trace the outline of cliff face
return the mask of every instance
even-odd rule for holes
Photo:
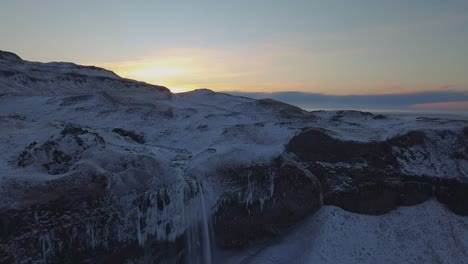
[[[468,167],[468,140],[462,129],[457,131],[447,130],[415,130],[380,141],[362,142],[336,139],[329,135],[327,130],[307,129],[289,142],[287,147],[288,151],[296,154],[302,162],[306,163],[309,170],[314,172],[323,184],[324,203],[338,206],[348,211],[364,214],[385,214],[399,206],[407,206],[421,203],[433,197],[445,204],[456,214],[468,215],[468,182],[466,176],[466,171]]]
[[[324,204],[338,206],[348,211],[366,214],[384,214],[401,205],[413,205],[435,197],[458,215],[467,215],[467,121],[456,120],[374,115],[369,113],[342,111],[310,113],[292,106],[271,100],[255,100],[202,90],[181,94],[171,94],[166,88],[123,79],[108,70],[66,63],[40,63],[24,61],[14,54],[2,52],[0,58],[0,263],[39,263],[145,263],[211,263],[215,248],[234,249],[245,248],[276,236],[317,210]]]

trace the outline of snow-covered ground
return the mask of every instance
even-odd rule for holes
[[[107,70],[64,63],[33,63],[6,56],[0,63],[0,208],[19,209],[27,207],[31,201],[25,191],[30,186],[36,186],[77,173],[105,175],[110,191],[120,194],[140,190],[164,188],[181,203],[173,202],[164,209],[165,215],[154,212],[143,215],[138,210],[138,217],[146,217],[146,223],[171,220],[183,211],[183,186],[189,175],[207,183],[203,207],[213,207],[222,188],[230,187],[213,173],[225,164],[234,165],[268,164],[285,150],[285,145],[305,128],[312,127],[323,129],[336,138],[363,142],[380,141],[415,130],[431,133],[446,130],[459,134],[468,126],[468,120],[396,114],[381,116],[353,111],[329,111],[307,112],[295,107],[271,100],[256,100],[203,90],[173,95],[166,88],[124,79]],[[384,216],[368,216],[353,214],[331,206],[325,206],[288,235],[265,247],[238,254],[222,253],[230,259],[221,263],[416,263],[468,263],[468,221],[466,217],[456,216],[433,200],[417,206],[400,208]],[[128,236],[138,236],[138,242],[143,245],[148,234],[132,225]],[[458,161],[453,167],[468,175],[467,161]],[[433,165],[420,163],[406,169],[412,173]],[[170,238],[175,239],[190,223],[180,222],[186,226],[177,226]],[[59,153],[58,157],[48,156],[47,150],[50,146]],[[450,145],[439,145],[447,150],[434,152],[446,154],[450,151]],[[432,175],[443,178],[448,175],[444,170]],[[192,212],[196,219],[207,215]],[[60,170],[51,171],[50,166],[58,166]],[[66,133],[69,128],[78,132]]]
[[[370,216],[351,213],[333,206],[324,206],[314,215],[307,219],[287,235],[269,244],[242,252],[220,252],[219,256],[225,258],[221,263],[230,264],[284,264],[295,263],[308,264],[401,263],[468,263],[468,218],[455,215],[433,199],[422,204],[409,207],[401,207],[387,214],[379,216]]]
[[[317,111],[313,113],[322,118],[318,125],[333,132],[333,136],[345,140],[350,140],[363,142],[374,141],[380,141],[415,130],[422,131],[430,131],[451,130],[459,132],[468,125],[468,118],[462,116],[440,115],[432,115],[401,113],[394,113],[383,115],[370,115],[366,112],[350,111]]]
[[[258,100],[218,93],[204,89],[186,93],[172,94],[165,88],[124,79],[107,70],[68,63],[41,63],[24,61],[10,54],[6,54],[0,61],[0,172],[0,195],[5,197],[0,204],[9,204],[15,199],[8,186],[18,184],[37,183],[65,176],[80,168],[90,168],[110,175],[111,184],[123,187],[122,181],[126,176],[133,179],[132,172],[122,168],[119,163],[131,162],[142,157],[148,157],[157,161],[168,176],[158,175],[161,184],[179,174],[180,167],[201,177],[227,161],[231,164],[266,164],[283,152],[286,144],[304,128],[311,127],[323,128],[334,137],[345,140],[362,141],[379,141],[414,130],[429,131],[450,130],[460,134],[463,128],[468,126],[468,121],[461,119],[454,120],[443,117],[423,117],[416,115],[395,114],[386,116],[354,111],[322,111],[308,112],[292,106],[271,100]],[[84,149],[61,149],[68,155],[77,156],[69,171],[51,176],[38,159],[32,166],[18,167],[18,157],[35,141],[39,146],[50,139],[60,140],[61,131],[69,125],[81,127],[102,137],[105,142],[103,147],[94,146]],[[144,138],[144,142],[137,143],[124,136],[113,133],[113,129],[125,129]],[[147,166],[139,169],[147,170],[153,167]],[[467,164],[454,167],[468,168]],[[142,185],[147,181],[135,180]],[[445,173],[438,173],[442,178]]]
[[[440,130],[452,130],[459,133],[464,126],[468,126],[468,121],[408,116],[389,116],[384,119],[378,119],[355,112],[345,112],[337,119],[337,111],[309,113],[304,112],[302,116],[282,116],[275,104],[270,108],[259,105],[255,100],[202,90],[189,93],[175,95],[170,99],[162,99],[147,92],[135,93],[128,97],[121,93],[48,96],[38,95],[5,95],[0,98],[0,120],[3,124],[0,128],[0,145],[3,150],[0,154],[0,160],[2,167],[0,178],[9,178],[28,177],[35,180],[51,178],[48,174],[36,169],[32,171],[15,166],[15,160],[22,151],[33,142],[43,142],[55,134],[59,134],[65,125],[73,124],[88,128],[105,138],[107,147],[118,152],[138,153],[176,161],[183,158],[189,162],[189,168],[194,168],[201,164],[217,165],[213,160],[221,160],[228,155],[231,162],[267,162],[282,152],[286,143],[303,128],[312,126],[325,128],[335,137],[347,140],[363,141],[382,140],[413,130],[429,131]],[[143,135],[146,143],[139,145],[110,131],[115,128],[120,128]]]

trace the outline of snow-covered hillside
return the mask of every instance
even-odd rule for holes
[[[45,95],[43,96],[83,94],[110,91],[141,90],[148,92],[156,90],[160,92],[160,97],[167,97],[171,95],[167,88],[121,78],[113,72],[92,66],[83,66],[72,63],[58,62],[42,63],[25,61],[15,54],[8,52],[0,51],[0,94],[4,93],[28,95]],[[153,93],[154,96],[158,93]]]
[[[465,184],[468,179],[468,121],[402,116],[385,116],[352,111],[310,112],[273,100],[256,100],[219,93],[204,89],[175,95],[166,88],[121,78],[110,71],[90,66],[81,66],[70,63],[41,63],[24,61],[13,53],[0,52],[0,225],[0,262],[38,263],[97,262],[170,262],[211,263],[214,247],[235,248],[253,246],[259,241],[270,238],[319,209],[322,203],[336,205],[352,212],[379,214],[387,212],[400,205],[417,204],[435,197],[459,215],[466,213]],[[331,207],[323,207],[315,218],[323,227],[338,228],[355,225],[371,225],[369,236],[376,236],[383,232],[372,217],[360,216]],[[414,209],[407,207],[383,217],[389,226],[405,221],[398,212],[415,215],[430,207],[435,209],[434,222],[444,215],[464,220],[431,201]],[[335,260],[346,264],[346,258],[336,259],[332,248],[326,249],[328,241],[323,239],[321,248],[313,247],[307,259]],[[386,253],[383,245],[375,248],[374,260]],[[338,229],[337,237],[354,235],[349,230]],[[463,254],[466,244],[459,243],[460,250],[453,249],[453,254]],[[373,184],[380,184],[375,194],[367,189]],[[393,241],[391,247],[405,247],[404,242]],[[419,232],[421,239],[432,239],[429,234]],[[339,214],[341,222],[328,215]],[[349,254],[358,254],[357,249],[350,249]],[[352,242],[352,237],[337,246]]]

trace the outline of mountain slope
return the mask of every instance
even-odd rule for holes
[[[12,53],[0,52],[0,234],[0,262],[70,263],[74,261],[96,263],[137,262],[172,262],[211,263],[214,248],[233,249],[255,246],[259,241],[272,239],[292,225],[317,211],[324,204],[338,206],[350,212],[369,214],[384,214],[402,205],[416,205],[434,197],[460,216],[468,214],[467,203],[468,122],[461,120],[438,119],[406,116],[385,116],[353,111],[310,112],[273,100],[257,100],[204,90],[172,95],[167,88],[124,79],[107,70],[67,63],[39,63],[25,61]],[[453,254],[464,254],[461,249]]]
[[[58,62],[42,63],[25,61],[15,54],[8,52],[0,51],[0,94],[7,93],[50,96],[55,95],[94,93],[100,91],[115,91],[135,90],[158,91],[161,97],[167,97],[171,95],[167,88],[121,78],[113,72],[92,66],[83,66],[70,63]]]

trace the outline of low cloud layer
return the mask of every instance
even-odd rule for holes
[[[464,110],[468,111],[468,92],[456,91],[444,91],[422,92],[406,94],[367,95],[331,95],[316,93],[292,92],[260,93],[256,93],[236,92],[227,92],[230,94],[258,99],[265,98],[269,98],[295,105],[307,109],[332,109],[383,110],[401,110],[422,109],[445,110]]]

